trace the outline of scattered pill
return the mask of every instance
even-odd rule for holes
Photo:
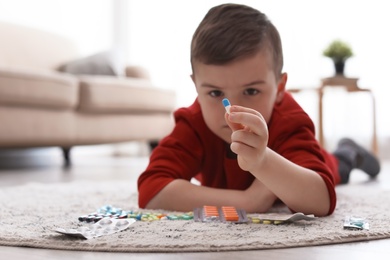
[[[259,218],[252,218],[252,223],[257,223],[255,224],[260,223],[261,223],[261,222]]]

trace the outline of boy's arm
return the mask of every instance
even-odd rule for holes
[[[256,180],[248,190],[233,190],[212,188],[193,184],[187,180],[177,179],[171,182],[167,185],[147,204],[146,208],[155,209],[159,209],[163,208],[168,210],[185,211],[190,211],[194,209],[205,205],[222,206],[233,206],[247,211],[248,212],[266,212],[273,204],[277,197],[267,189],[261,183]]]
[[[273,193],[291,209],[295,211],[322,216],[329,214],[331,207],[330,195],[327,184],[321,175],[322,173],[298,165],[290,161],[267,147],[268,137],[268,131],[266,122],[260,113],[248,108],[233,106],[230,115],[226,115],[227,122],[233,131],[231,148],[238,156],[238,163],[242,169],[250,172]],[[300,156],[308,155],[311,159],[310,153],[300,153]],[[296,147],[297,151],[298,154],[299,147]]]
[[[291,209],[297,212],[302,212],[306,214],[313,214],[317,216],[324,216],[329,213],[330,205],[330,201],[328,189],[322,177],[317,172],[300,166],[286,159],[268,148],[266,150],[266,154],[261,167],[256,170],[252,171],[252,174],[272,191],[282,201]]]

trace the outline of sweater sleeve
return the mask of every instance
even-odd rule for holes
[[[314,125],[308,115],[301,110],[294,111],[290,111],[287,115],[280,115],[274,116],[277,118],[270,127],[269,147],[280,155],[294,163],[308,169],[310,169],[318,173],[324,181],[328,190],[330,201],[330,207],[328,213],[328,215],[332,214],[336,205],[335,181],[333,175],[334,168],[333,165],[329,165],[330,160],[326,157],[331,156],[323,150],[315,138]]]
[[[138,180],[139,204],[139,208],[144,208],[154,196],[156,196],[167,184],[176,179],[184,179],[189,181],[199,172],[202,159],[202,147],[200,138],[190,118],[194,116],[188,109],[180,109],[175,114],[176,125],[172,133],[160,141],[159,145],[155,148],[150,157],[149,165],[146,169],[140,176]]]

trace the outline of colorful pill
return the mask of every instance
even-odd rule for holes
[[[252,223],[256,223],[256,224],[261,222],[262,221],[258,218],[252,218]]]
[[[230,114],[230,110],[231,106],[230,101],[226,98],[225,97],[222,101],[223,104],[227,113]]]
[[[178,220],[178,217],[175,215],[169,215],[166,217],[170,220]]]
[[[218,208],[215,206],[207,206],[207,205],[203,207],[204,213],[205,216],[208,217],[214,217],[219,216]]]
[[[226,221],[237,221],[239,220],[239,216],[235,208],[230,206],[224,206],[226,207],[222,207],[222,210]]]
[[[180,216],[180,219],[186,220],[190,220],[193,219],[193,216],[186,214],[184,214]]]

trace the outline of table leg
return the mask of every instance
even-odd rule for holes
[[[375,98],[372,92],[370,92],[372,98],[373,112],[373,125],[372,132],[373,130],[372,139],[372,150],[375,155],[378,155],[378,148],[377,137],[376,120],[376,103]]]
[[[324,146],[325,144],[323,126],[323,93],[322,89],[319,89],[318,92],[318,105],[319,103],[318,110],[318,137],[320,145],[325,148]]]

